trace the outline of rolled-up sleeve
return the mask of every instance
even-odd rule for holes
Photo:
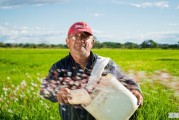
[[[58,72],[56,70],[56,65],[53,65],[49,71],[49,73],[47,77],[42,81],[40,89],[40,95],[45,98],[51,101],[52,102],[57,102],[56,94],[57,94],[58,89],[60,86],[60,84],[58,80]]]
[[[141,94],[142,92],[138,83],[137,83],[131,78],[123,71],[122,71],[118,65],[111,60],[110,60],[106,67],[105,66],[105,71],[104,69],[103,75],[110,73],[114,75],[119,82],[121,82],[125,87],[131,91],[132,90],[138,90]]]

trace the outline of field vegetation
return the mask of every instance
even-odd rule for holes
[[[48,75],[48,71],[52,64],[68,54],[69,51],[66,49],[33,49],[11,48],[1,48],[0,51],[0,120],[60,120],[57,103],[52,103],[42,98],[39,94],[39,90],[41,81]],[[122,69],[139,83],[143,92],[144,99],[144,103],[142,108],[138,109],[131,119],[142,120],[168,120],[169,113],[179,113],[179,57],[179,50],[135,50],[113,49],[93,49],[93,51],[99,55],[109,57],[117,63]]]

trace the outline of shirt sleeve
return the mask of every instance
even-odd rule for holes
[[[113,74],[117,79],[117,81],[118,79],[120,83],[121,82],[125,87],[131,91],[132,90],[137,90],[141,93],[142,93],[140,88],[139,84],[138,84],[131,78],[123,71],[120,69],[118,65],[111,60],[110,60],[106,67],[105,67],[104,71],[102,75],[105,75],[109,73]]]
[[[40,89],[40,95],[45,98],[51,101],[52,102],[57,102],[57,97],[56,99],[57,92],[60,88],[60,83],[58,79],[58,74],[60,73],[58,73],[56,65],[54,64],[49,71],[49,73],[47,77],[42,81]]]

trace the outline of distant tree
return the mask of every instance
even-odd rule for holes
[[[99,40],[97,40],[97,38],[98,37],[94,36],[94,44],[93,48],[102,48],[103,47],[102,42],[101,44]]]
[[[108,48],[118,48],[122,46],[121,43],[113,42],[103,42],[102,45],[103,43],[103,47]]]
[[[167,44],[158,44],[159,48],[166,49],[170,48],[169,47],[169,45]]]
[[[139,48],[139,45],[135,43],[130,42],[126,42],[126,44],[125,42],[123,46],[126,48],[131,49],[135,48]]]
[[[158,46],[158,45],[155,41],[151,40],[147,40],[143,42],[142,41],[141,47],[144,48],[157,48]]]
[[[23,43],[19,43],[17,46],[22,48],[24,45]]]
[[[26,43],[22,46],[25,48],[30,48],[30,43]]]
[[[0,47],[5,47],[4,43],[2,42],[0,42]]]
[[[14,44],[10,43],[6,43],[3,45],[7,48],[15,47],[14,46]]]
[[[43,48],[48,48],[49,46],[48,45],[44,43],[40,43],[39,45],[38,43],[38,47]]]
[[[179,49],[179,45],[177,44],[172,44],[168,46],[170,47],[169,48],[175,49]]]
[[[94,44],[94,48],[102,48],[103,47],[102,43],[101,43],[97,40],[95,40]]]

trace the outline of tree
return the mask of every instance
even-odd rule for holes
[[[0,42],[0,47],[5,47],[4,43],[2,42]]]
[[[152,40],[147,40],[143,42],[142,41],[141,47],[144,48],[157,48],[158,46],[158,44]]]
[[[103,47],[102,43],[99,42],[101,41],[98,41],[96,36],[94,36],[94,48],[102,48]]]
[[[130,42],[126,42],[125,44],[124,42],[124,47],[129,49],[138,48],[139,47],[138,44]]]
[[[94,48],[102,48],[103,47],[102,43],[101,43],[97,40],[95,40],[94,44]]]

